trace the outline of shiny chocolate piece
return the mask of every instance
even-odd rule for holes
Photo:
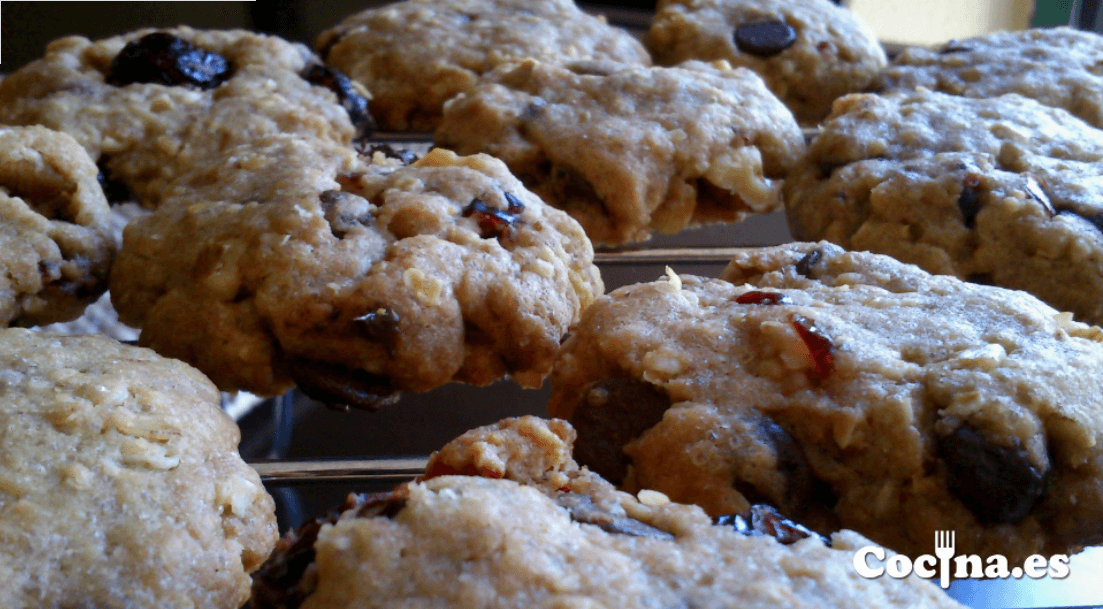
[[[1013,523],[1027,517],[1044,493],[1046,472],[1035,467],[1026,451],[1019,446],[1009,447],[996,445],[987,440],[982,433],[969,426],[961,426],[952,433],[939,439],[939,449],[946,468],[948,489],[983,523],[990,524]]]
[[[734,39],[739,51],[760,57],[770,57],[780,53],[794,44],[797,37],[795,29],[780,20],[764,20],[741,25],[735,30]]]
[[[379,308],[354,319],[354,325],[370,340],[381,343],[393,354],[397,347],[399,336],[399,326],[400,318],[397,313],[385,308]]]
[[[369,110],[367,97],[358,90],[356,83],[338,70],[319,64],[313,64],[306,67],[300,75],[313,85],[325,87],[335,93],[340,104],[344,107],[357,133],[356,139],[361,140],[371,135],[376,127],[375,121]]]
[[[831,547],[831,541],[827,538],[804,526],[783,517],[777,510],[767,505],[752,505],[748,510],[740,514],[720,516],[714,519],[714,524],[718,526],[730,526],[740,533],[747,536],[772,536],[784,545],[789,545],[805,538],[812,537],[819,539],[824,545]]]
[[[292,378],[304,394],[332,409],[347,411],[350,407],[370,411],[375,411],[382,407],[396,403],[401,395],[391,383],[388,377],[371,373],[363,370],[355,370],[331,363],[305,359],[296,359],[288,362],[288,369]]]
[[[220,55],[200,49],[185,40],[164,32],[154,32],[127,44],[112,62],[105,82],[115,86],[123,86],[139,83],[151,83],[171,86],[190,85],[204,90],[216,88],[231,77],[231,67],[228,61]]]
[[[746,489],[747,484],[737,485],[737,489],[753,501],[762,498],[791,515],[800,515],[806,510],[812,499],[815,479],[811,467],[801,446],[786,429],[771,419],[764,417],[758,423],[758,438],[769,447],[776,458],[775,469],[784,481],[783,488],[778,492],[772,492],[766,489]]]
[[[474,217],[479,225],[483,239],[498,238],[509,235],[514,227],[520,220],[519,216],[524,211],[524,205],[512,195],[505,193],[509,207],[507,211],[500,210],[489,206],[476,197],[462,210],[463,217]]]
[[[812,279],[812,267],[818,263],[822,258],[823,254],[821,249],[814,249],[803,257],[796,263],[795,268],[797,273],[807,278]]]
[[[614,378],[593,383],[586,391],[583,400],[576,408],[569,421],[578,434],[574,449],[574,455],[577,462],[588,467],[615,484],[620,484],[625,477],[630,459],[623,451],[623,446],[661,421],[664,413],[672,406],[669,397],[658,388],[647,382],[629,378]]]

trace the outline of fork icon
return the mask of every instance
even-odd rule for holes
[[[935,531],[935,554],[940,563],[940,584],[943,589],[948,589],[950,582],[950,559],[955,555],[955,541],[956,533],[953,531]]]

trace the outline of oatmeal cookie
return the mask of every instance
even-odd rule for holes
[[[110,224],[110,210],[97,177],[97,168],[82,148],[70,136],[41,127],[0,127],[0,326],[46,324],[75,318],[106,289],[108,272],[118,245]]]
[[[73,135],[99,165],[117,198],[139,200],[144,206],[155,207],[167,196],[165,191],[183,173],[212,157],[226,158],[226,150],[278,133],[294,134],[305,141],[346,144],[371,129],[366,91],[338,72],[325,66],[304,45],[238,30],[204,31],[183,27],[163,30],[143,30],[94,42],[77,35],[56,40],[47,47],[45,56],[0,80],[0,122],[19,125],[40,124]]]
[[[239,428],[219,409],[219,394],[211,382],[190,366],[99,336],[70,337],[13,328],[0,330],[0,472],[0,589],[0,604],[7,609],[210,607],[216,609],[237,609],[249,595],[250,573],[264,561],[277,539],[274,505],[257,475],[238,455]]]
[[[713,521],[697,507],[673,504],[659,493],[641,493],[639,498],[623,493],[569,459],[574,432],[567,423],[526,417],[475,430],[461,437],[442,459],[458,469],[489,465],[481,477],[431,474],[427,480],[402,486],[394,492],[350,497],[341,514],[317,520],[284,538],[268,563],[257,572],[253,592],[253,609],[326,609],[395,606],[528,608],[575,607],[829,607],[860,606],[961,607],[934,586],[916,579],[863,579],[853,571],[853,552],[872,543],[849,530],[835,534],[829,542],[764,507]]]
[[[958,554],[1003,555],[1014,565],[1032,554],[1069,554],[1103,540],[1103,381],[1103,330],[1074,321],[1027,294],[930,274],[886,256],[853,252],[823,241],[740,251],[718,281],[670,273],[668,280],[619,288],[591,306],[566,343],[554,370],[550,414],[570,420],[579,433],[576,459],[628,490],[653,489],[717,515],[745,510],[749,503],[763,502],[823,533],[845,527],[910,556],[932,553],[934,530],[956,530]]]
[[[751,71],[718,63],[689,62],[673,69],[588,61],[558,64],[527,60],[498,68],[480,80],[476,88],[449,101],[435,141],[464,153],[485,152],[502,159],[537,195],[576,218],[595,242],[615,244],[648,239],[652,230],[668,233],[707,223],[738,221],[750,214],[778,209],[781,180],[805,149],[801,131],[792,116]]]
[[[209,178],[209,188],[185,190],[152,213],[128,224],[110,288],[122,322],[142,327],[141,344],[196,365],[225,390],[242,389],[261,395],[280,394],[294,385],[325,402],[371,406],[400,390],[423,391],[454,380],[484,385],[507,374],[525,387],[538,387],[548,372],[562,336],[603,287],[590,244],[579,225],[564,213],[549,207],[511,175],[502,162],[485,155],[461,157],[439,148],[409,166],[378,151],[369,157],[338,147],[316,155],[317,148],[290,136],[277,136],[236,150],[237,164],[212,163],[196,172]]]
[[[1085,323],[1103,324],[1103,133],[1058,110],[1014,94],[990,99],[972,99],[922,90],[885,96],[857,95],[841,100],[804,158],[785,183],[785,205],[791,232],[799,240],[827,239],[850,249],[888,254],[932,272],[1027,291],[1058,309],[1070,311]]]
[[[1103,69],[1099,60],[1103,55],[1103,35],[1064,27],[993,33],[969,39],[951,41],[936,50],[921,48],[907,48],[897,55],[872,83],[871,90],[882,91],[922,87],[945,93],[975,98],[996,97],[1010,92],[1039,101],[1043,105],[1063,109],[1096,128],[1103,128]]]
[[[374,94],[369,106],[383,128],[401,131],[431,131],[439,124],[443,102],[474,85],[479,76],[504,63],[529,57],[547,61],[598,59],[649,65],[651,60],[644,46],[627,32],[608,25],[603,18],[584,14],[572,0],[409,0],[369,9],[354,15],[318,36],[317,47],[328,65],[338,68],[366,86]]]
[[[827,0],[661,0],[645,41],[657,64],[672,65],[691,59],[710,61],[725,60],[736,66],[744,66],[760,74],[770,89],[787,105],[802,124],[816,124],[830,112],[833,100],[847,93],[863,90],[886,64],[885,54],[872,32],[857,16]]]

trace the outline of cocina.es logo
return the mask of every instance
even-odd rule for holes
[[[948,588],[951,578],[951,562],[953,567],[952,577],[957,579],[974,578],[1004,579],[1011,577],[1018,579],[1025,575],[1033,580],[1048,576],[1054,579],[1065,579],[1069,574],[1068,555],[1054,555],[1048,558],[1038,555],[1029,556],[1022,567],[1017,566],[1010,569],[1007,559],[1001,555],[993,555],[984,560],[978,555],[955,555],[956,532],[952,531],[935,531],[935,555],[925,554],[918,557],[913,561],[907,556],[896,554],[886,558],[885,549],[878,546],[864,546],[856,552],[853,563],[855,569],[859,576],[869,579],[877,578],[886,574],[894,578],[903,578],[914,572],[918,577],[929,579],[939,576],[942,589]]]

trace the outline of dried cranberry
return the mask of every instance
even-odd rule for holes
[[[824,380],[830,376],[834,368],[834,358],[833,354],[834,346],[831,340],[816,327],[813,322],[803,317],[794,315],[790,317],[790,321],[807,348],[813,362],[812,376],[820,380]]]
[[[232,70],[229,62],[219,54],[199,49],[187,41],[167,33],[155,32],[127,44],[112,62],[106,81],[110,85],[121,86],[137,83],[150,83],[166,85],[191,85],[204,89],[213,89],[229,79]]]
[[[506,197],[509,204],[509,211],[503,211],[489,206],[476,197],[462,211],[463,217],[475,217],[482,232],[483,238],[500,238],[504,235],[508,235],[519,220],[519,215],[524,209],[524,205],[512,195],[506,193]]]
[[[794,44],[797,37],[796,30],[783,21],[779,20],[766,20],[741,25],[736,30],[734,36],[736,45],[740,51],[760,57],[769,57],[780,53]]]
[[[736,303],[741,304],[769,305],[788,304],[792,303],[790,299],[782,293],[778,293],[755,291],[751,291],[740,295],[734,299]]]
[[[371,135],[376,127],[374,119],[369,111],[367,98],[358,91],[354,82],[344,74],[336,70],[320,64],[313,64],[305,68],[301,74],[302,78],[314,85],[325,87],[335,93],[340,104],[344,107],[357,133],[356,139],[361,140]]]

